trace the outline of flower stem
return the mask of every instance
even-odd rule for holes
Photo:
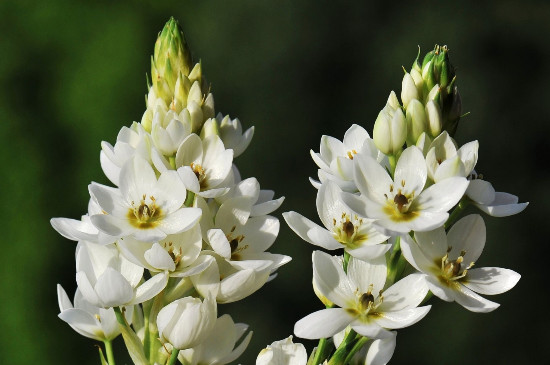
[[[191,207],[193,204],[195,196],[195,193],[192,192],[188,190],[187,192],[187,196],[185,201],[184,204],[187,207]]]
[[[346,335],[344,339],[329,361],[328,360],[328,365],[345,365],[346,363],[345,359],[349,356],[348,355],[355,347],[357,337],[363,337],[358,335],[354,330],[350,330],[350,332]]]
[[[344,251],[343,262],[343,269],[347,274],[347,269],[350,257],[350,254],[346,251]]]
[[[110,340],[106,340],[104,341],[106,356],[107,354],[107,361],[109,365],[115,365],[115,361],[113,353],[112,343]]]
[[[399,280],[406,266],[407,262],[403,256],[400,247],[400,236],[397,236],[395,244],[391,255],[389,260],[388,269],[388,273],[386,282],[388,286],[394,283]]]
[[[462,212],[470,203],[470,199],[466,197],[463,197],[448,218],[444,225],[444,228],[447,229],[457,220],[459,216]]]
[[[319,343],[316,349],[315,348],[314,357],[309,361],[308,361],[307,365],[318,365],[320,364],[327,358],[328,354],[329,347],[326,346],[329,342],[328,338],[323,338],[319,340]]]
[[[348,364],[356,353],[369,341],[369,338],[367,337],[362,336],[358,335],[359,338],[358,338],[353,347],[349,352],[346,357],[344,361],[344,364]]]
[[[171,355],[171,356],[167,365],[173,365],[177,363],[177,358],[180,350],[175,348],[173,348]]]
[[[119,307],[113,307],[124,341],[131,358],[135,364],[142,365],[147,365],[148,361],[145,355],[143,347],[141,341],[137,335],[128,324],[124,315]]]
[[[396,166],[397,160],[397,156],[395,155],[388,155],[388,158],[390,166],[390,174],[392,178],[393,178]]]

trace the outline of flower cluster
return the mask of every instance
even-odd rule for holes
[[[455,301],[472,312],[490,312],[499,305],[481,296],[501,293],[513,288],[521,276],[514,271],[497,267],[473,268],[483,250],[486,240],[486,230],[483,218],[478,214],[462,215],[466,206],[471,205],[491,216],[500,217],[520,213],[527,205],[510,194],[498,192],[475,171],[478,158],[478,141],[473,141],[459,147],[453,137],[461,115],[461,99],[458,91],[454,69],[449,61],[447,47],[436,46],[420,63],[417,57],[402,83],[401,103],[393,91],[374,123],[373,138],[359,125],[351,125],[342,141],[329,136],[322,136],[319,151],[310,153],[318,168],[318,180],[311,179],[313,186],[318,189],[316,203],[321,225],[293,211],[282,214],[292,230],[302,239],[325,250],[333,251],[343,249],[343,255],[334,256],[322,251],[313,252],[313,289],[325,307],[301,319],[295,324],[294,333],[297,337],[321,340],[308,361],[301,344],[292,344],[291,338],[275,343],[258,356],[258,364],[386,364],[392,357],[396,344],[396,330],[412,325],[426,316],[432,306],[423,304],[433,295],[449,302]],[[267,357],[293,360],[266,362]],[[330,342],[337,348],[333,352]]]
[[[76,281],[78,285],[73,304],[62,287],[58,285],[59,317],[84,336],[105,342],[106,360],[100,349],[102,363],[115,364],[110,342],[121,333],[133,361],[137,364],[159,364],[181,362],[185,364],[226,364],[236,359],[248,345],[251,335],[244,324],[235,324],[229,315],[218,316],[218,304],[241,300],[261,288],[290,257],[267,252],[278,235],[280,221],[270,214],[281,205],[283,198],[274,199],[274,191],[261,190],[256,178],[242,179],[233,161],[249,146],[254,128],[243,131],[240,121],[221,114],[215,115],[213,98],[203,76],[200,63],[193,64],[181,28],[172,18],[158,36],[152,58],[151,83],[146,100],[146,109],[140,122],[121,129],[114,145],[103,141],[100,156],[101,168],[115,187],[94,183],[89,184],[90,199],[87,213],[81,219],[53,218],[50,223],[63,236],[78,243],[76,249]]]

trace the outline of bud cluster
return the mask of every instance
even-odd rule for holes
[[[101,363],[115,364],[111,343],[120,333],[135,364],[195,363],[224,364],[234,361],[248,346],[252,332],[245,336],[248,326],[234,322],[229,315],[218,316],[218,304],[239,301],[261,288],[290,257],[267,252],[279,233],[279,220],[270,214],[280,206],[284,198],[274,199],[274,191],[262,190],[256,178],[242,179],[233,159],[244,152],[252,139],[254,128],[243,131],[240,121],[221,114],[215,115],[213,98],[203,76],[200,63],[193,64],[181,27],[171,18],[157,38],[151,64],[151,79],[142,121],[121,129],[114,145],[103,141],[100,155],[101,167],[114,187],[93,183],[89,185],[90,199],[87,212],[81,219],[53,218],[50,223],[64,237],[78,242],[76,249],[76,279],[78,287],[72,303],[62,286],[58,286],[60,317],[81,335],[105,342],[105,355],[100,349]]]

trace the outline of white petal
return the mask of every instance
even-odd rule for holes
[[[162,291],[166,287],[168,280],[168,273],[164,272],[155,275],[148,280],[144,283],[137,287],[134,299],[128,304],[138,304],[146,301],[152,298]]]
[[[425,275],[420,273],[414,273],[400,280],[383,292],[383,301],[379,308],[380,311],[385,312],[393,312],[417,307],[425,298],[429,290],[425,279]]]
[[[462,284],[474,291],[481,294],[490,295],[501,294],[513,288],[520,279],[521,275],[511,270],[507,269],[492,267],[488,267],[484,268],[480,268],[468,270],[467,276],[461,281]]]
[[[376,323],[372,321],[368,323],[363,322],[359,319],[357,319],[351,323],[351,328],[361,335],[370,338],[374,339],[378,339],[389,338],[393,336],[393,333],[381,327]]]
[[[481,204],[488,204],[495,200],[495,191],[493,187],[489,182],[479,179],[473,179],[470,183],[466,192],[466,195],[475,202]]]
[[[504,217],[513,215],[517,214],[521,212],[527,207],[528,203],[517,203],[518,199],[517,196],[511,194],[500,192],[495,192],[495,199],[490,203],[486,205],[480,205],[476,204],[479,209],[483,211],[489,215],[496,217]]]
[[[394,174],[394,181],[399,184],[403,181],[405,181],[404,191],[409,192],[421,192],[427,179],[427,166],[422,152],[415,146],[410,146],[403,151],[397,163]]]
[[[375,160],[373,158],[361,155],[356,155],[354,159],[355,172],[354,173],[354,180],[360,192],[380,204],[384,204],[386,199],[384,195],[388,193],[390,187],[393,183],[391,178],[383,167]]]
[[[386,365],[391,359],[395,350],[396,346],[396,331],[393,336],[383,339],[378,339],[373,341],[368,350],[367,355],[365,361],[365,365]]]
[[[426,316],[431,308],[430,304],[429,306],[425,306],[417,308],[405,309],[400,311],[392,312],[383,312],[376,316],[374,320],[377,324],[384,328],[393,329],[397,329],[407,327],[419,321]]]
[[[454,300],[465,308],[471,311],[476,312],[484,313],[492,311],[496,309],[500,306],[499,304],[488,300],[475,293],[471,290],[462,285],[458,285],[458,290],[454,290],[452,293],[454,294]]]
[[[450,259],[455,259],[460,255],[463,250],[467,253],[463,256],[465,265],[468,265],[472,262],[476,262],[483,251],[486,239],[486,229],[485,224],[481,216],[477,214],[473,214],[462,218],[453,225],[447,234],[448,244],[452,249],[449,253]]]
[[[435,265],[433,259],[430,257],[426,257],[425,253],[421,250],[418,244],[411,238],[407,235],[402,235],[400,240],[400,244],[401,248],[403,254],[406,259],[413,267],[422,272],[430,272]]]
[[[175,265],[174,261],[167,251],[158,244],[160,243],[154,243],[152,247],[144,253],[144,257],[148,264],[154,268],[160,270],[165,271],[163,270],[174,271],[175,269]]]
[[[468,186],[469,182],[468,180],[462,177],[452,177],[439,182],[431,186],[424,191],[413,201],[412,205],[417,209],[422,210],[426,210],[434,212],[447,212],[455,205],[456,205],[463,196]]]
[[[100,276],[94,288],[104,307],[111,307],[123,305],[129,302],[133,297],[133,289],[121,273],[111,268],[107,268],[104,273]]]
[[[330,255],[321,251],[314,251],[312,255],[314,281],[319,291],[332,302],[341,307],[348,307],[350,302],[352,303],[356,300],[355,293],[356,288],[352,288],[346,274],[343,271],[341,258]]]
[[[313,313],[303,318],[296,323],[294,327],[294,334],[299,337],[307,339],[317,339],[330,337],[341,331],[351,323],[355,319],[349,312],[342,308],[331,308],[329,309],[324,309]]]
[[[58,304],[61,312],[65,310],[73,308],[73,306],[65,291],[60,284],[57,284],[57,286]]]
[[[202,212],[202,210],[198,208],[190,208],[184,207],[168,215],[162,219],[158,223],[164,233],[169,234],[174,234],[182,232],[187,230],[194,226],[200,219]]]
[[[225,258],[228,259],[231,257],[231,248],[228,240],[224,233],[221,229],[210,229],[207,233],[208,241],[216,253]]]
[[[284,197],[280,197],[279,199],[267,201],[259,204],[254,205],[251,209],[250,215],[253,216],[257,216],[266,215],[271,213],[280,207],[280,206],[283,202],[285,198]]]
[[[373,287],[372,292],[376,297],[380,291],[384,288],[386,280],[387,272],[386,260],[385,256],[380,256],[367,262],[353,257],[350,258],[347,273],[352,285],[356,287],[351,289],[358,289],[360,293],[367,293],[371,284]]]
[[[334,239],[330,233],[315,223],[300,214],[293,211],[289,211],[282,214],[289,227],[301,238],[307,242],[316,245],[329,249],[335,249],[340,248],[343,246]],[[322,232],[317,232],[312,234],[313,238],[320,242],[318,243],[311,238],[310,237],[310,231],[314,231],[326,231],[326,233]]]
[[[86,337],[94,339],[102,342],[105,338],[94,317],[90,314],[82,310],[78,309],[67,309],[59,314],[58,317],[67,323],[76,331],[80,334]]]

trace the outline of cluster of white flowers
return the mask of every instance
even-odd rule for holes
[[[520,277],[515,271],[501,268],[472,268],[482,252],[486,241],[486,227],[480,214],[461,216],[465,207],[471,205],[492,216],[500,217],[520,213],[528,203],[518,203],[517,196],[498,192],[474,171],[478,158],[478,141],[470,142],[459,148],[453,137],[460,117],[461,103],[453,68],[448,60],[448,48],[436,46],[420,63],[417,58],[403,79],[400,103],[395,93],[391,92],[386,105],[376,119],[372,139],[362,127],[354,125],[349,128],[342,141],[328,136],[321,137],[320,152],[310,152],[318,168],[319,181],[311,179],[312,185],[318,189],[316,203],[322,226],[295,212],[282,213],[287,223],[302,240],[330,251],[343,249],[343,256],[333,256],[321,251],[313,252],[313,289],[326,308],[304,317],[295,324],[294,335],[307,339],[322,339],[308,360],[302,345],[292,343],[291,338],[274,343],[258,357],[258,364],[384,364],[389,362],[396,346],[396,330],[412,325],[425,317],[432,306],[424,304],[433,294],[445,301],[454,301],[473,312],[490,312],[499,306],[478,294],[492,295],[502,293],[514,287]],[[333,343],[337,349],[333,352],[328,343]]]
[[[241,300],[261,288],[290,257],[267,252],[279,233],[279,219],[269,215],[281,205],[283,198],[274,199],[274,191],[261,190],[256,178],[241,179],[233,160],[249,146],[254,129],[243,132],[240,120],[214,113],[213,97],[202,75],[200,62],[193,65],[181,28],[172,18],[159,35],[152,60],[152,82],[146,100],[147,108],[140,123],[120,129],[115,145],[103,142],[100,156],[101,168],[114,187],[93,183],[89,185],[90,198],[87,213],[81,220],[54,218],[50,223],[64,237],[78,242],[76,249],[76,281],[78,285],[73,304],[62,287],[58,285],[59,317],[80,334],[105,343],[106,358],[101,352],[102,363],[115,364],[110,342],[121,333],[132,359],[137,364],[172,364],[179,360],[184,364],[226,364],[236,359],[247,348],[252,332],[245,336],[248,326],[234,323],[229,315],[218,316],[218,304]]]

